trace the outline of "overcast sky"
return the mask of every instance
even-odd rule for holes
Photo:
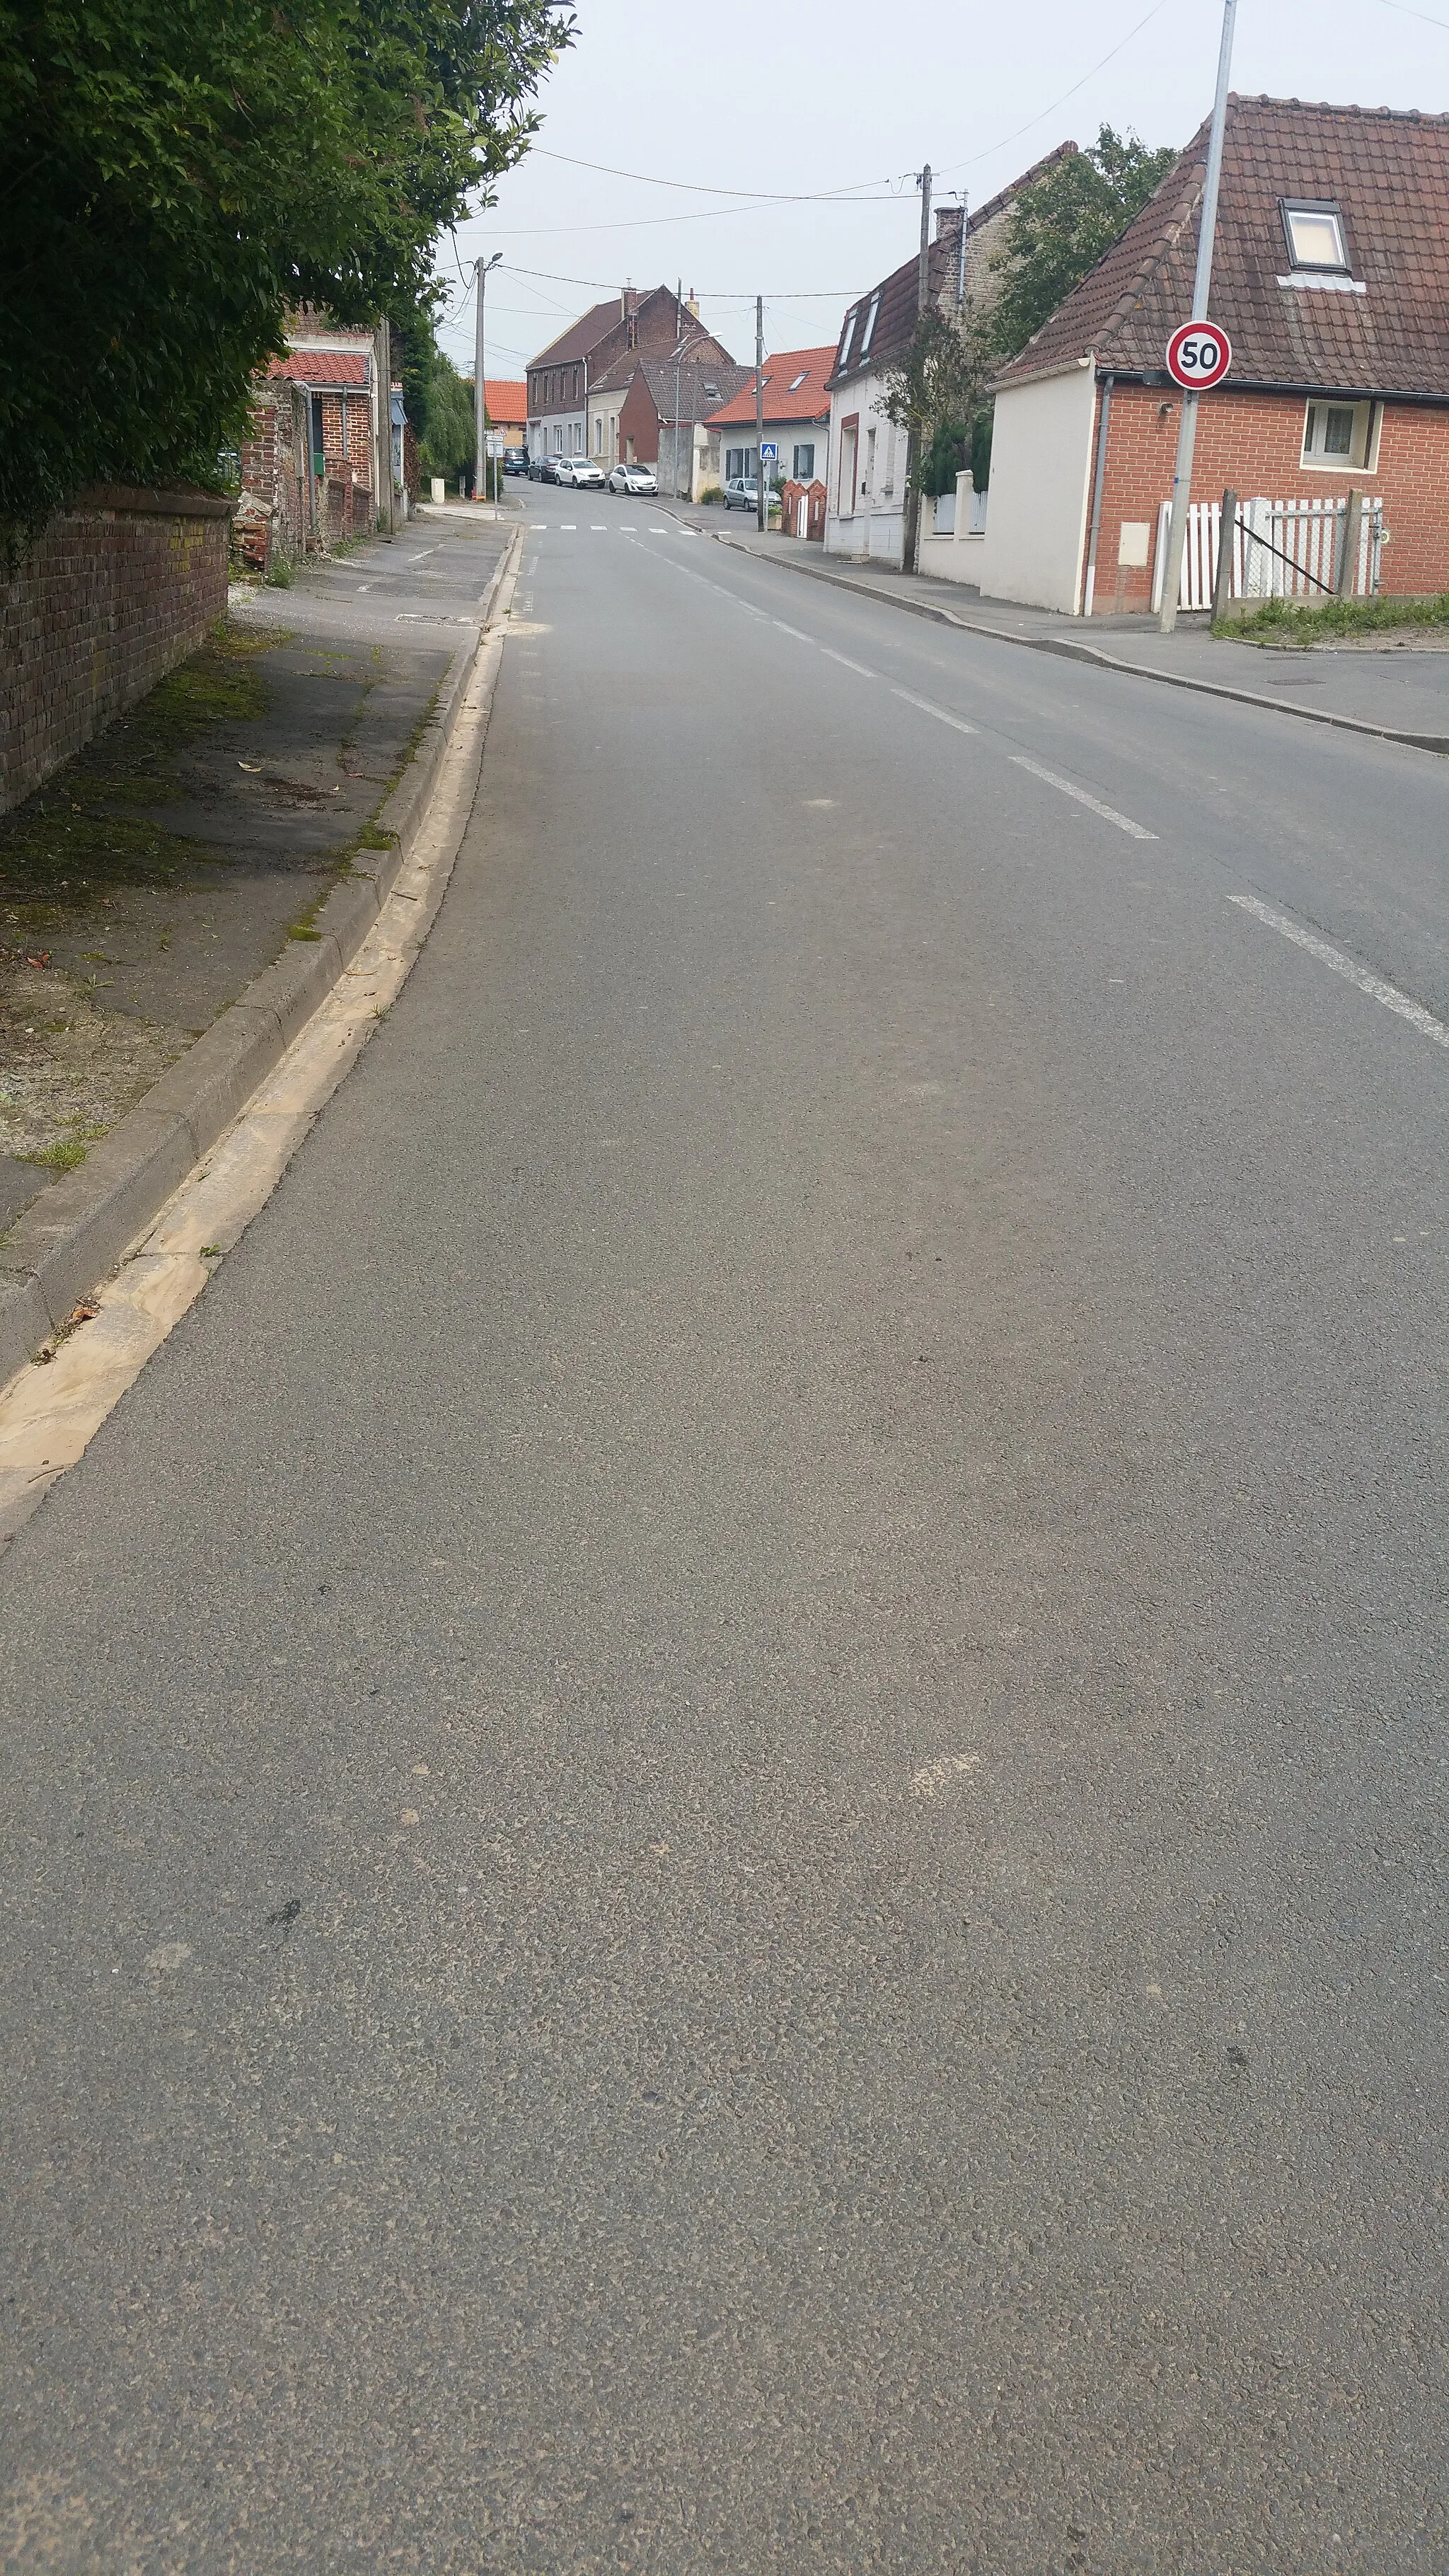
[[[728,16],[647,0],[579,0],[579,36],[542,93],[543,129],[527,159],[497,185],[497,204],[459,229],[456,254],[468,274],[476,251],[504,253],[487,291],[487,374],[512,377],[581,310],[622,284],[696,287],[705,319],[738,359],[753,360],[754,294],[765,293],[767,350],[834,342],[846,302],[913,252],[920,222],[913,173],[930,160],[938,202],[963,189],[977,205],[1066,137],[1087,145],[1104,121],[1155,144],[1181,145],[1211,107],[1222,0],[996,0],[988,7],[886,9],[850,0],[798,22],[775,10],[761,68],[745,11],[730,34]],[[1232,84],[1237,91],[1440,112],[1449,107],[1449,0],[1410,10],[1398,0],[1239,0]],[[439,334],[450,355],[472,372],[472,295]],[[860,203],[753,203],[727,192],[856,192]],[[443,243],[439,263],[462,300],[451,243]],[[622,177],[573,165],[606,163]]]

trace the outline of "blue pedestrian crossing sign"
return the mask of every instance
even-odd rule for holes
[[[761,454],[763,458],[773,461],[778,458],[778,447],[776,443],[764,442],[761,448]]]

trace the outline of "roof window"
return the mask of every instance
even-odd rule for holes
[[[1348,268],[1342,216],[1337,204],[1327,201],[1281,201],[1281,210],[1290,259],[1296,269],[1343,272]]]
[[[857,318],[858,308],[852,308],[847,314],[837,362],[842,369],[848,362],[853,332]]]
[[[872,296],[860,345],[859,356],[862,360],[869,351],[879,310],[880,296],[878,291]]]
[[[787,391],[794,393],[807,381],[808,369],[799,372],[791,381]]]

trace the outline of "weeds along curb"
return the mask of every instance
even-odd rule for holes
[[[375,820],[389,842],[334,886],[315,916],[316,939],[289,945],[74,1170],[46,1188],[0,1244],[0,1386],[31,1359],[158,1212],[192,1166],[210,1149],[337,982],[377,917],[418,837],[497,595],[522,543],[517,530],[496,568],[482,605],[478,629],[455,653],[414,756]]]
[[[1031,651],[1073,660],[1105,671],[1218,698],[1442,756],[1449,756],[1449,736],[1414,733],[1249,691],[1231,685],[1138,663],[1071,638],[1019,634],[957,613],[936,602],[893,595],[876,584],[853,580],[786,556],[774,557],[744,545],[722,531],[709,531],[715,540],[752,561],[767,563],[938,624]]]

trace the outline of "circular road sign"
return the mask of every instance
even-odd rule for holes
[[[1193,391],[1207,390],[1221,382],[1230,369],[1232,354],[1228,335],[1217,326],[1204,322],[1190,323],[1177,327],[1167,345],[1166,362],[1169,373],[1180,386]]]

